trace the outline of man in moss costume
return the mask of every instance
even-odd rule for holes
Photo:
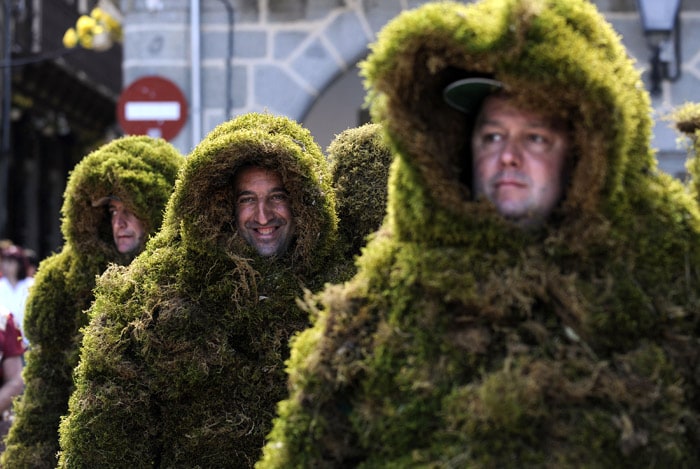
[[[252,112],[218,126],[191,152],[167,209],[163,228],[128,268],[110,268],[98,283],[91,323],[85,331],[80,363],[76,371],[76,390],[70,399],[69,414],[60,426],[61,467],[183,467],[240,468],[250,466],[258,459],[278,403],[287,394],[283,362],[288,357],[288,338],[308,325],[308,315],[295,304],[305,288],[318,291],[327,279],[326,272],[334,270],[337,223],[327,161],[307,130],[287,118]],[[252,166],[278,173],[292,213],[295,238],[284,254],[261,251],[259,245],[251,246],[237,229],[236,207],[248,200],[236,189],[237,173]]]
[[[115,243],[108,206],[100,202],[106,198],[116,198],[143,223],[145,232],[150,236],[160,228],[166,203],[172,192],[178,171],[185,158],[165,140],[141,136],[128,136],[107,143],[81,160],[71,172],[64,195],[62,230],[65,243],[61,251],[42,261],[27,302],[24,330],[32,348],[26,355],[27,362],[24,371],[25,391],[14,407],[17,414],[8,437],[6,450],[2,456],[2,466],[16,468],[54,468],[57,463],[59,420],[67,411],[69,397],[73,389],[72,371],[78,361],[82,334],[79,330],[89,322],[85,311],[91,305],[96,278],[111,263],[128,264],[138,252],[120,253]]]
[[[613,29],[588,1],[581,0],[483,0],[473,4],[433,3],[400,15],[383,29],[363,68],[369,90],[373,118],[383,126],[397,154],[390,171],[388,214],[381,231],[360,256],[358,274],[346,285],[329,287],[309,304],[317,308],[315,325],[294,338],[288,369],[291,397],[283,401],[258,468],[356,467],[696,467],[700,462],[698,342],[700,218],[697,205],[678,181],[658,171],[650,145],[650,103],[639,76]],[[470,116],[447,105],[442,93],[449,84],[472,75],[497,79],[519,108],[559,117],[571,125],[571,171],[563,198],[543,224],[526,230],[503,217],[487,199],[475,200],[471,189]]]

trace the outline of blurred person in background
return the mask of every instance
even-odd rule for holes
[[[5,447],[4,439],[10,428],[12,421],[11,407],[13,398],[21,393],[23,388],[22,371],[22,357],[24,349],[21,333],[16,326],[12,313],[0,304],[0,411],[1,415],[0,424],[0,452],[4,451]]]
[[[0,278],[0,305],[5,307],[13,314],[15,324],[21,331],[23,322],[25,304],[29,293],[29,289],[35,280],[27,275],[29,262],[22,248],[12,244],[0,250],[0,272],[2,272],[2,278]]]

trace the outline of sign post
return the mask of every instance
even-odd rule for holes
[[[154,137],[161,137],[167,140],[173,139],[182,130],[187,118],[187,105],[184,95],[176,84],[165,78],[157,76],[144,76],[131,83],[121,94],[117,103],[117,118],[122,129],[126,134],[135,135],[148,135]]]

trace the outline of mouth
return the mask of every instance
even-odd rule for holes
[[[273,226],[274,227],[260,227],[255,229],[255,230],[259,235],[263,236],[267,236],[272,234],[278,228]]]
[[[498,180],[494,183],[496,188],[505,187],[516,187],[521,188],[526,186],[527,185],[518,180],[514,179],[500,179],[502,180]]]

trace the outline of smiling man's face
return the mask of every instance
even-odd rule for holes
[[[288,193],[283,184],[280,176],[277,172],[254,166],[250,166],[239,169],[234,181],[234,188],[236,196],[236,221],[238,230],[241,235],[260,255],[265,257],[284,254],[290,245],[294,232],[294,222]]]
[[[472,137],[474,188],[476,196],[484,196],[494,204],[501,215],[523,227],[537,226],[543,223],[563,196],[566,164],[570,146],[568,134],[564,128],[535,113],[518,109],[507,98],[495,95],[486,98],[480,111]]]

